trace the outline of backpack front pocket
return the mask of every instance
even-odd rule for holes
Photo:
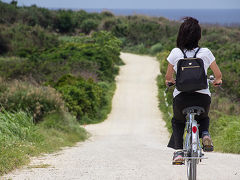
[[[196,68],[200,68],[200,66],[188,66],[186,67],[181,67],[182,69],[183,72],[184,70],[185,69]]]

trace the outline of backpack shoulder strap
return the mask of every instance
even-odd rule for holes
[[[187,58],[186,53],[181,49],[180,49],[182,52],[184,56],[184,58]]]
[[[195,53],[194,57],[195,59],[197,54],[201,48],[199,47]]]

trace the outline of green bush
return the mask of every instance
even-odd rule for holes
[[[108,11],[104,10],[106,11],[102,11],[101,14],[100,12],[101,16],[106,17],[114,17],[114,14],[112,12]]]
[[[96,30],[99,24],[100,23],[96,20],[92,19],[88,19],[84,20],[81,24],[81,31],[84,33],[88,34],[92,31]]]
[[[61,33],[64,33],[73,32],[76,26],[76,22],[74,22],[73,13],[71,10],[65,11],[67,10],[59,10],[57,14],[56,20],[55,20],[54,24],[54,28]]]
[[[119,38],[123,38],[128,39],[128,31],[129,25],[128,23],[123,21],[124,20],[118,19],[117,18],[117,22],[115,26],[111,28],[111,30],[115,36]],[[126,43],[127,45],[127,41],[129,43],[127,40]],[[135,42],[130,42],[133,43]]]
[[[0,55],[7,53],[10,49],[9,44],[9,40],[6,38],[0,33]]]
[[[118,72],[118,67],[116,66],[122,63],[122,62],[119,56],[120,54],[120,45],[121,41],[108,32],[100,31],[102,32],[93,33],[92,37],[86,38],[81,37],[68,39],[67,42],[56,48],[51,49],[40,55],[35,58],[39,59],[37,67],[39,72],[48,72],[47,76],[50,78],[55,79],[61,78],[60,77],[65,74],[77,74],[81,76],[86,76],[83,74],[89,74],[92,79],[104,81],[113,81],[115,76]]]
[[[107,31],[111,31],[115,26],[117,23],[115,18],[113,17],[105,19],[104,19],[101,24],[99,28],[99,29]]]
[[[56,82],[54,86],[62,95],[68,109],[73,115],[77,117],[78,121],[82,124],[96,123],[104,120],[111,109],[111,100],[113,96],[115,88],[114,83],[102,82],[95,82],[91,79],[86,80],[80,77],[75,77],[71,75],[65,75]]]
[[[40,8],[35,5],[33,5],[29,7],[24,7],[20,9],[20,16],[19,18],[23,20],[20,20],[20,24],[21,22],[23,23],[31,26],[35,26],[38,25],[45,29],[52,30],[50,29],[54,29],[54,23],[56,19],[56,13],[53,11],[48,10],[50,9]]]
[[[31,71],[32,74],[34,74],[32,70],[34,65],[25,58],[15,57],[0,57],[0,77],[2,77],[5,79],[25,79],[31,81],[31,75],[27,72]],[[28,76],[30,77],[27,77]]]
[[[90,79],[89,80],[85,80],[82,78],[77,78],[73,76],[69,75],[66,75],[61,78],[56,83],[54,87],[62,94],[68,108],[70,112],[75,115],[80,122],[81,123],[85,123],[80,121],[84,118],[82,117],[87,117],[91,119],[95,118],[97,113],[100,108],[103,92],[100,86],[99,86]]]
[[[5,38],[5,42],[10,42],[5,45],[8,45],[9,47],[8,55],[16,55],[22,57],[26,57],[36,52],[41,52],[47,49],[57,46],[58,44],[57,36],[48,32],[40,27],[41,26],[35,26],[33,27],[21,24],[14,24],[14,25],[6,27],[3,28],[1,33]]]
[[[113,82],[115,77],[119,70],[118,65],[123,64],[119,56],[120,54],[120,47],[121,41],[119,40],[110,33],[106,32],[99,32],[97,33],[93,33],[92,37],[68,37],[61,41],[61,45],[44,51],[38,52],[33,53],[26,58],[0,58],[0,75],[5,78],[10,79],[27,79],[31,78],[39,83],[50,83],[55,82],[65,74],[72,74],[86,78],[86,79],[91,78],[98,82],[98,80],[105,81]]]
[[[77,74],[75,73],[82,75],[88,73],[94,79],[113,81],[114,77],[117,73],[116,68],[114,65],[114,61],[120,61],[118,56],[111,53],[109,48],[109,50],[103,46],[102,47],[96,43],[87,44],[83,43],[67,43],[57,48],[52,49],[37,57],[39,59],[36,68],[37,74],[43,73],[46,79],[50,80],[57,79],[63,75],[68,73]],[[43,60],[47,59],[47,61]]]
[[[125,47],[124,50],[128,52],[131,52],[139,54],[149,54],[149,48],[146,48],[144,44],[142,42],[141,44],[129,47]]]
[[[10,23],[14,23],[16,22],[19,15],[18,9],[14,5],[5,3],[1,1],[0,2],[0,7],[1,11],[0,18],[0,23],[4,23],[8,24],[8,23],[12,24]]]
[[[156,44],[152,46],[151,45],[150,52],[153,56],[154,55],[155,55],[163,50],[163,45],[160,43],[158,43]]]
[[[42,118],[45,115],[51,112],[60,111],[64,111],[64,103],[62,99],[60,94],[56,92],[56,90],[50,87],[36,86],[30,84],[25,82],[21,82],[16,80],[12,82],[6,82],[2,81],[1,83],[0,94],[0,103],[3,107],[5,109],[8,111],[18,111],[20,110],[28,112],[33,116],[34,120],[34,122],[39,122]]]

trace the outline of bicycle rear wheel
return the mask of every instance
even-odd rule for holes
[[[187,164],[187,172],[188,180],[196,180],[197,172],[197,159],[188,159]],[[192,146],[192,136],[190,139],[191,148],[190,153],[191,155],[190,156],[191,158],[195,158],[198,157],[197,152],[194,152]]]
[[[196,175],[197,171],[196,173],[197,167],[196,168],[197,164],[197,159],[189,159],[187,163],[187,167],[188,165],[187,169],[188,173],[187,171],[188,176],[188,180],[196,180]]]

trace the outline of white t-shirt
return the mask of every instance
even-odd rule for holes
[[[215,61],[215,58],[211,51],[207,48],[201,48],[197,54],[196,57],[202,59],[204,63],[204,68],[207,75],[207,71],[212,62]],[[182,52],[179,48],[173,48],[171,52],[167,58],[167,61],[174,66],[173,68],[177,74],[177,64],[179,60],[184,58],[184,56]],[[185,53],[187,57],[193,57],[198,48],[196,48],[192,50],[184,50]],[[208,94],[210,97],[211,95],[209,88],[205,89],[203,89],[195,92],[206,94]],[[181,93],[181,91],[178,91],[175,87],[173,94],[174,97]]]

